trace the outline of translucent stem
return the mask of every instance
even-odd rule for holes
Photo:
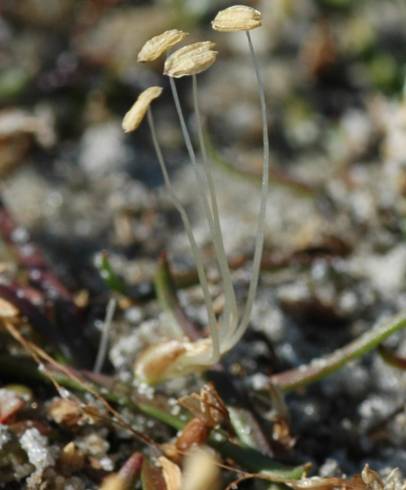
[[[102,332],[98,350],[94,367],[93,371],[96,373],[100,373],[103,367],[106,357],[108,348],[108,344],[111,328],[112,322],[114,315],[117,302],[115,298],[111,298],[108,303],[106,310],[106,314],[104,319]]]
[[[186,124],[176,85],[175,81],[173,77],[169,77],[171,89],[182,132],[187,150],[199,185],[198,188],[198,197],[205,215],[208,222],[211,235],[211,239],[216,251],[216,256],[218,260],[219,245],[213,216],[207,198],[205,191],[206,187],[208,187],[208,182],[204,179],[198,164],[188,128]]]
[[[237,343],[244,333],[248,325],[258,284],[264,242],[267,198],[269,187],[269,177],[270,161],[269,146],[268,127],[266,103],[264,85],[249,30],[246,32],[248,43],[257,79],[259,93],[263,131],[263,167],[260,202],[260,207],[257,225],[256,239],[253,263],[252,275],[249,287],[246,304],[242,318],[230,342],[230,348]]]
[[[191,247],[193,257],[196,264],[199,281],[202,288],[205,303],[207,307],[210,333],[213,344],[213,358],[216,362],[220,356],[219,341],[219,335],[214,310],[213,303],[210,295],[207,277],[204,268],[202,258],[192,231],[192,227],[186,211],[176,195],[168,173],[164,157],[158,140],[154,121],[151,110],[149,109],[147,115],[148,122],[156,155],[159,162],[166,186],[173,203],[180,215]]]
[[[225,310],[224,314],[225,320],[225,328],[220,331],[220,344],[222,338],[226,338],[229,330],[237,320],[238,312],[234,288],[233,287],[232,280],[224,245],[221,227],[216,193],[204,138],[203,127],[198,98],[198,87],[197,76],[193,74],[193,98],[200,149],[203,161],[203,166],[208,184],[209,195],[213,219],[213,239],[218,263],[222,279],[225,298]]]

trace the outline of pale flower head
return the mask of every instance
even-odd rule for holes
[[[171,29],[166,31],[159,35],[155,36],[146,42],[141,49],[137,57],[137,61],[142,63],[154,61],[164,54],[169,49],[183,40],[189,33],[175,29]]]
[[[205,369],[212,364],[212,344],[210,338],[205,338],[194,342],[186,341],[171,340],[154,345],[150,347],[137,358],[134,371],[137,379],[152,385],[169,379],[183,376],[191,373],[195,373]]]
[[[231,32],[246,31],[254,29],[262,25],[262,17],[261,12],[251,7],[243,5],[235,5],[220,11],[218,13],[212,23],[212,28],[217,31],[226,32]]]
[[[131,108],[126,114],[123,119],[122,123],[122,127],[125,133],[130,132],[135,130],[139,127],[147,112],[153,100],[157,98],[161,95],[163,89],[158,86],[153,86],[143,91],[139,96]]]
[[[166,61],[164,67],[164,74],[174,78],[178,78],[186,76],[196,75],[206,70],[215,62],[217,55],[217,51],[214,50],[216,44],[208,40],[202,42],[197,42],[183,47],[174,52]]]

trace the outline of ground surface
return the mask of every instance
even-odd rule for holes
[[[208,2],[128,2],[116,0],[4,1],[0,6],[0,74],[1,270],[0,298],[19,309],[18,331],[50,354],[77,369],[93,369],[108,300],[118,298],[102,380],[93,380],[114,402],[112,381],[123,383],[133,396],[168,402],[177,415],[176,400],[212,380],[226,405],[242,408],[257,421],[245,421],[256,448],[289,465],[313,462],[313,474],[325,477],[358,474],[367,463],[384,477],[395,467],[406,477],[406,378],[401,369],[388,365],[375,350],[321,381],[287,394],[284,403],[276,403],[269,387],[269,375],[298,366],[340,348],[378,325],[406,312],[406,102],[402,90],[405,72],[406,10],[401,0],[357,1],[343,0],[251,2],[264,13],[264,27],[252,35],[262,63],[269,108],[272,170],[262,274],[249,332],[223,362],[224,370],[171,381],[153,390],[133,380],[133,363],[147,346],[167,336],[167,311],[154,298],[154,275],[162,252],[167,252],[183,309],[203,334],[207,323],[202,293],[196,282],[189,246],[178,216],[164,188],[146,125],[135,135],[123,135],[120,121],[140,90],[152,84],[162,84],[166,92],[154,108],[159,133],[179,197],[190,212],[194,230],[210,270],[211,293],[221,309],[222,289],[215,267],[209,232],[196,202],[196,183],[187,158],[166,80],[160,76],[161,65],[141,66],[135,63],[137,51],[147,38],[172,26],[193,32],[193,39],[214,39],[220,52],[218,62],[199,79],[201,103],[210,140],[225,243],[239,299],[244,301],[250,276],[262,161],[260,116],[255,78],[243,35],[210,33],[209,22],[216,12]],[[7,488],[97,488],[105,475],[118,470],[131,454],[138,451],[154,460],[157,455],[125,428],[116,426],[100,400],[73,389],[74,396],[100,411],[102,418],[69,411],[58,392],[37,375],[28,352],[3,328],[0,346],[0,418],[0,484]],[[113,404],[123,419],[158,443],[168,443],[176,433],[160,420],[121,402]],[[111,290],[97,269],[97,255],[107,250],[110,264],[125,284],[120,295]],[[406,337],[404,329],[384,343],[405,367]],[[195,128],[189,80],[182,79],[178,86],[191,128]],[[288,423],[291,436],[275,442],[275,413]],[[247,481],[244,488],[268,487],[269,483]],[[223,471],[223,487],[237,475]],[[74,441],[74,457],[65,447]]]

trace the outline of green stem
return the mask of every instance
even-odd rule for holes
[[[403,317],[382,326],[374,328],[347,345],[323,357],[313,360],[308,364],[271,376],[270,380],[273,385],[278,387],[284,391],[289,391],[303,387],[316,381],[320,380],[333,373],[351,361],[359,358],[363,356],[379,346],[385,339],[406,327],[406,318]]]

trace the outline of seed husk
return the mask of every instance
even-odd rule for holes
[[[254,29],[262,25],[262,13],[251,7],[243,5],[235,5],[220,11],[218,13],[212,23],[212,28],[217,31],[224,32],[231,32],[246,31]]]
[[[217,51],[214,50],[216,44],[208,40],[202,42],[197,42],[183,47],[174,52],[165,62],[164,70],[164,74],[174,78],[178,78],[186,76],[196,75],[206,70],[215,62],[217,55]]]
[[[143,91],[139,96],[131,108],[126,114],[123,119],[122,123],[122,127],[125,133],[130,132],[135,130],[139,127],[147,112],[150,106],[152,101],[157,98],[161,95],[163,89],[158,86],[153,86]]]
[[[155,36],[146,42],[143,46],[138,54],[137,61],[142,63],[155,61],[169,49],[183,40],[189,33],[175,29],[171,29],[173,30],[168,30],[159,35]]]

